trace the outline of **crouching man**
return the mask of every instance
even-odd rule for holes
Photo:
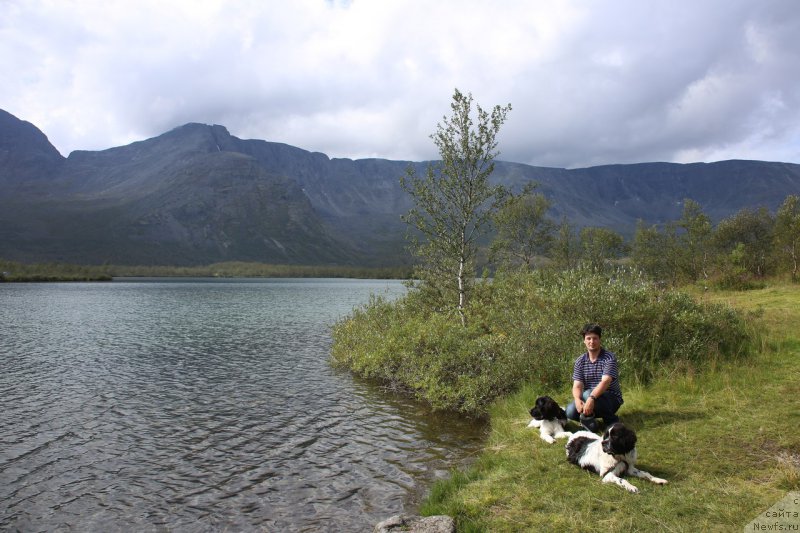
[[[567,418],[580,422],[589,431],[595,432],[600,429],[596,419],[601,418],[607,427],[619,420],[616,413],[623,403],[623,398],[619,382],[617,363],[615,354],[604,349],[601,344],[602,328],[596,324],[588,324],[580,331],[587,351],[575,360],[573,371],[573,380],[572,395],[574,400],[566,408]]]

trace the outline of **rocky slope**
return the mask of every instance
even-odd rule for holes
[[[220,125],[187,124],[151,139],[101,151],[76,151],[64,158],[35,126],[0,110],[0,257],[12,260],[139,264],[201,264],[229,260],[298,264],[345,264],[376,265],[399,264],[409,260],[403,249],[405,227],[399,217],[411,207],[410,199],[400,187],[399,178],[411,164],[424,173],[426,162],[336,159],[280,143],[237,139]],[[800,194],[800,165],[757,161],[732,161],[691,164],[650,163],[571,169],[544,168],[500,161],[492,178],[517,190],[532,179],[553,202],[552,216],[565,217],[576,226],[606,226],[630,236],[638,219],[650,224],[679,219],[684,198],[696,200],[715,221],[727,217],[744,207],[766,206],[774,211],[788,194]]]

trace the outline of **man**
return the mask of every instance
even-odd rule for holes
[[[598,430],[596,418],[602,418],[607,427],[619,420],[615,413],[623,403],[623,399],[619,383],[616,356],[602,347],[601,342],[602,328],[596,324],[587,324],[581,332],[587,352],[577,358],[574,364],[572,393],[574,401],[567,406],[566,411],[567,417],[573,420],[580,420],[586,429],[594,432]]]

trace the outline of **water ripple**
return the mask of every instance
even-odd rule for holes
[[[393,397],[328,367],[329,325],[375,292],[399,294],[403,287],[382,282],[298,281],[0,285],[0,361],[4,370],[0,377],[0,519],[1,530],[148,531],[209,531],[228,530],[309,531],[369,530],[376,521],[413,507],[430,481],[462,462],[481,444],[482,428],[447,417],[430,415],[406,399]]]

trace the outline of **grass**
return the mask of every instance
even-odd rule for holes
[[[702,371],[683,370],[661,378],[644,386],[622,380],[626,403],[619,412],[622,420],[638,432],[639,467],[670,481],[663,487],[638,479],[631,480],[641,491],[635,496],[565,462],[564,440],[550,446],[539,439],[537,430],[527,429],[529,407],[540,393],[551,393],[563,406],[569,397],[569,390],[542,390],[531,386],[493,405],[491,412],[492,429],[485,450],[471,468],[435,485],[421,509],[422,514],[449,514],[456,517],[459,532],[476,531],[699,531],[738,531],[791,490],[800,489],[800,287],[784,285],[743,293],[697,293],[698,298],[731,304],[747,311],[759,311],[765,332],[759,352],[745,361],[717,363]]]

